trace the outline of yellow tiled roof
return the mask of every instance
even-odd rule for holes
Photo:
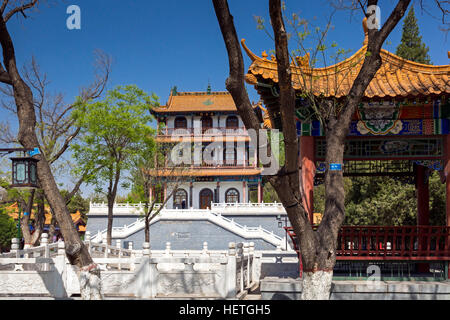
[[[171,93],[167,104],[158,108],[153,109],[154,113],[169,112],[203,112],[226,111],[237,111],[235,104],[230,93],[228,92],[178,92],[175,96]]]
[[[446,94],[450,94],[450,65],[435,66],[422,64],[404,59],[381,48],[382,65],[370,83],[365,93],[365,98],[411,98]],[[293,88],[297,90],[308,91],[317,96],[322,95],[326,97],[335,97],[339,98],[347,95],[361,68],[367,53],[366,41],[362,48],[349,58],[334,65],[323,68],[312,68],[309,64],[309,55],[296,58],[296,62],[291,64]],[[252,61],[246,76],[247,83],[256,85],[258,76],[278,83],[278,75],[276,58],[272,55],[271,60],[267,59],[267,55],[264,51],[261,58],[249,50],[245,43],[245,39],[241,39],[242,46]]]
[[[19,215],[18,212],[19,212],[17,203],[15,203],[5,208],[9,216],[16,220],[16,218],[17,220]],[[50,211],[50,207],[46,205],[44,211],[45,209],[45,220],[44,224],[47,225],[51,224],[52,215]],[[72,221],[75,223],[79,221],[80,220],[82,221],[81,217],[81,213],[77,210],[77,212],[75,213],[71,213]],[[30,219],[34,219],[35,212],[34,208],[31,213]],[[21,216],[23,216],[23,213],[21,213]]]

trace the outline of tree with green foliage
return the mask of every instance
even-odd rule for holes
[[[0,209],[0,253],[10,249],[11,241],[11,239],[15,237],[17,234],[17,227],[15,222],[1,207]]]
[[[107,243],[111,244],[113,216],[113,208],[116,198],[122,173],[132,167],[134,158],[140,151],[153,143],[153,136],[155,131],[150,125],[153,118],[149,111],[159,98],[154,94],[150,96],[135,85],[119,86],[108,92],[105,99],[97,102],[81,104],[74,110],[73,115],[76,120],[76,124],[81,128],[82,134],[81,142],[72,145],[74,156],[79,166],[79,170],[84,171],[88,168],[95,167],[101,167],[95,179],[96,191],[103,191],[102,183],[107,182],[106,195],[108,207]]]
[[[401,42],[397,48],[396,55],[397,55],[405,59],[424,64],[431,64],[430,57],[428,53],[429,49],[422,41],[422,37],[420,35],[419,29],[416,18],[414,12],[414,8],[412,5],[406,18],[405,16],[403,27]]]
[[[345,199],[346,211],[344,225],[366,225],[399,226],[417,225],[417,196],[414,184],[406,184],[400,181],[390,177],[380,176],[382,177],[344,177]],[[440,176],[438,172],[434,171],[429,176],[430,204],[430,225],[445,225],[445,185],[442,184]],[[315,212],[323,212],[324,208],[323,202],[324,198],[324,185],[315,186],[314,193]]]

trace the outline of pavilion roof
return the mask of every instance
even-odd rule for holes
[[[369,85],[365,93],[366,98],[412,98],[450,94],[450,65],[435,66],[422,64],[407,60],[385,50],[381,48],[382,65]],[[367,32],[363,47],[347,59],[336,64],[322,68],[311,68],[308,54],[302,57],[296,57],[296,61],[291,63],[292,77],[293,86],[295,90],[304,90],[312,92],[316,96],[322,95],[326,97],[333,97],[340,98],[347,95],[363,64],[367,51]],[[278,75],[276,58],[272,54],[271,59],[267,59],[267,55],[264,51],[261,58],[249,50],[243,38],[241,42],[244,49],[252,61],[245,79],[250,84],[256,85],[263,78],[278,83]],[[450,59],[450,52],[448,53]]]

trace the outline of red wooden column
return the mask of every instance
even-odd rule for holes
[[[262,188],[261,181],[258,181],[258,185],[257,189],[258,187],[257,193],[258,191],[258,203],[261,203],[262,201]]]
[[[314,191],[314,178],[316,170],[315,164],[314,145],[314,137],[310,136],[299,136],[300,150],[300,158],[302,170],[302,174],[303,190],[304,191],[303,198],[307,212],[310,218],[310,222],[313,223],[314,201],[313,193]]]
[[[163,189],[163,203],[167,198],[167,184],[168,183],[164,182]]]
[[[416,182],[417,204],[418,211],[417,214],[417,226],[429,226],[429,189],[428,180],[426,177],[426,167],[417,164],[416,171]],[[427,232],[424,230],[419,228],[419,250],[423,251],[427,250],[427,237],[420,237],[421,233]],[[429,272],[429,263],[419,263],[418,266],[419,272]]]
[[[444,157],[443,159],[444,173],[446,180],[446,226],[450,228],[450,135],[448,134],[446,135],[445,135],[443,140],[444,148]],[[449,266],[448,275],[448,279],[450,279],[450,264]],[[450,239],[447,239],[448,246],[450,247]]]
[[[152,203],[153,201],[153,186],[152,184],[149,188],[149,202]]]
[[[429,189],[428,180],[426,177],[426,167],[418,165],[416,173],[416,180],[417,202],[418,211],[417,220],[417,224],[426,226],[429,225]]]

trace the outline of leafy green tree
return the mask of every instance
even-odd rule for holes
[[[430,57],[428,53],[429,49],[422,41],[422,37],[420,35],[419,29],[416,18],[414,12],[414,8],[412,5],[409,12],[404,21],[401,42],[397,48],[396,53],[399,56],[405,59],[424,64],[431,64]]]
[[[79,170],[84,171],[88,168],[97,166],[101,168],[95,178],[96,191],[103,192],[102,184],[106,182],[107,186],[105,194],[108,202],[107,244],[111,244],[113,213],[113,207],[116,197],[122,173],[132,167],[134,158],[145,146],[153,144],[153,136],[155,131],[150,125],[153,118],[149,111],[159,98],[155,95],[149,96],[135,85],[126,86],[119,86],[108,92],[105,99],[97,102],[80,104],[72,113],[83,134],[80,143],[72,145],[74,156],[77,161]]]
[[[79,191],[72,196],[72,197],[67,205],[68,209],[70,213],[74,213],[79,210],[82,215],[86,214],[89,210],[89,200],[83,198]],[[66,190],[61,190],[61,193],[63,197],[67,197],[65,196],[70,192]]]
[[[380,225],[391,226],[412,225],[416,225],[417,200],[415,194],[415,189],[414,185],[408,185],[388,177],[359,177],[352,180],[352,187],[349,191],[348,198],[348,203],[346,207],[346,216],[345,225]]]
[[[430,205],[430,224],[435,226],[442,225],[446,225],[446,200],[445,183],[442,183],[441,178],[438,172],[434,171],[430,176],[429,181]]]
[[[345,191],[346,212],[344,225],[379,225],[394,226],[417,225],[417,198],[415,186],[411,184],[406,184],[389,177],[362,177],[348,178],[344,178]],[[432,171],[429,178],[430,206],[430,225],[445,225],[445,186],[441,181],[439,173],[435,171]],[[324,186],[320,185],[315,187],[314,193],[315,205],[315,212],[323,212]]]
[[[11,239],[15,237],[17,234],[17,227],[15,221],[7,214],[6,214],[4,210],[0,208],[0,252],[6,251],[6,250],[10,249],[11,241]]]

